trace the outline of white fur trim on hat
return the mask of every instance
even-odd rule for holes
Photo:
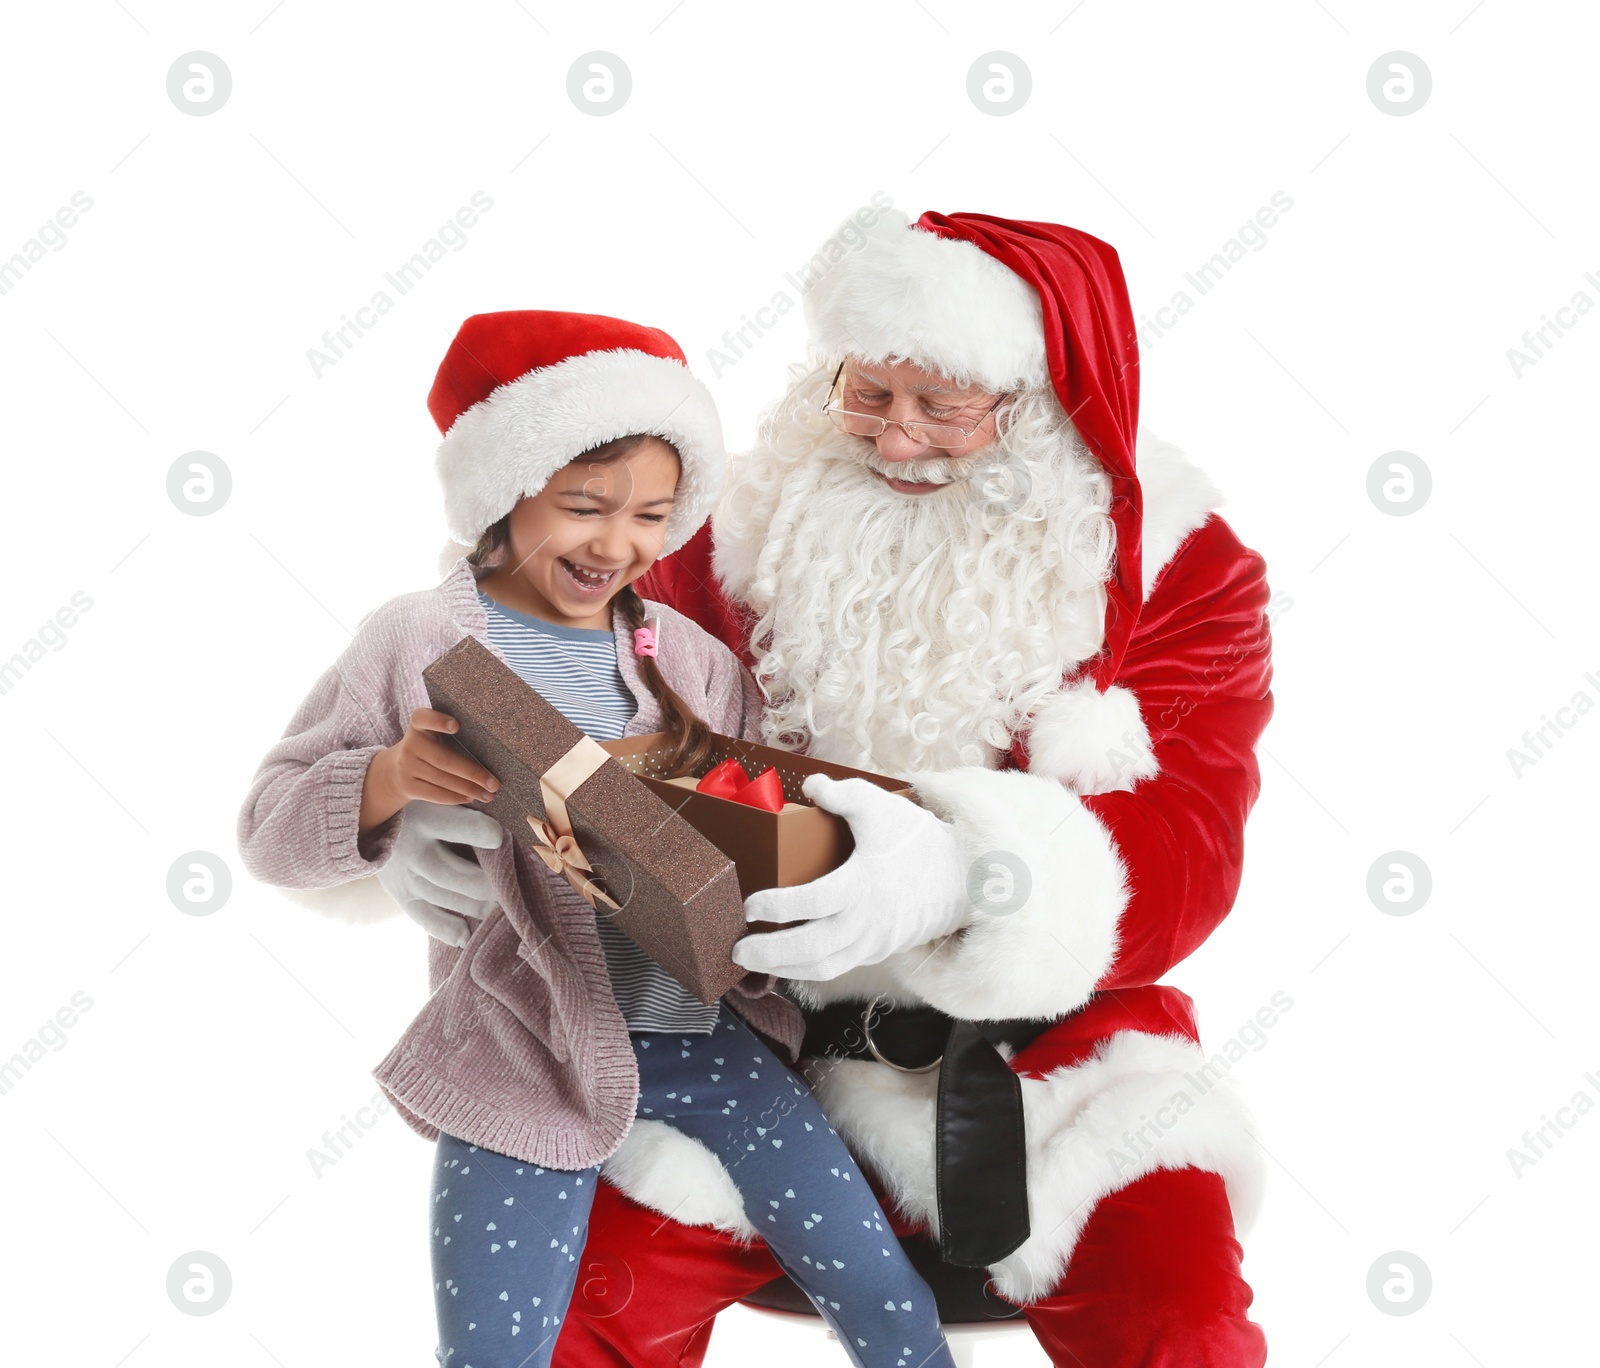
[[[721,491],[726,457],[719,419],[709,390],[679,362],[632,349],[586,352],[531,372],[501,386],[457,417],[437,450],[436,468],[444,491],[448,532],[457,542],[471,545],[524,496],[538,493],[557,471],[598,444],[635,433],[653,434],[672,443],[681,455],[682,469],[661,555],[680,548],[704,522]]]
[[[992,391],[1043,386],[1048,382],[1039,294],[1030,284],[972,243],[941,237],[913,226],[903,212],[892,209],[865,230],[865,239],[826,269],[804,296],[805,313],[814,339],[834,362],[851,355],[873,364],[892,358],[909,360],[963,383],[978,383]],[[831,241],[850,243],[863,231],[853,219],[840,228]]]

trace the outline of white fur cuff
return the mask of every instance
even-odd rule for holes
[[[951,1016],[969,1019],[1058,1016],[1082,1006],[1112,963],[1117,947],[1117,922],[1129,898],[1124,866],[1109,833],[1071,791],[1055,780],[1032,774],[973,766],[913,778],[917,800],[956,826],[969,866],[969,890],[999,880],[993,900],[979,900],[971,923],[962,931],[894,956],[888,963],[910,991]]]

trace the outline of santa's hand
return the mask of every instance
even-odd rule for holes
[[[733,946],[732,959],[746,969],[798,980],[826,980],[959,929],[971,914],[962,854],[955,828],[914,803],[857,777],[838,781],[818,773],[805,779],[801,789],[816,805],[848,820],[856,849],[842,866],[807,884],[758,891],[744,901],[747,922],[802,922],[795,927],[744,936]]]
[[[434,937],[454,946],[464,946],[472,934],[474,921],[487,917],[497,907],[487,874],[477,861],[452,852],[444,843],[450,841],[487,849],[500,847],[504,829],[488,814],[468,808],[413,799],[402,810],[400,831],[387,861],[376,873],[378,881],[405,913]]]

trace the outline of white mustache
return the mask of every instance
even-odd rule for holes
[[[970,477],[985,458],[992,458],[992,451],[959,457],[919,457],[901,461],[890,461],[882,457],[871,443],[863,441],[856,452],[857,457],[866,468],[880,475],[910,483],[942,485],[952,484]]]

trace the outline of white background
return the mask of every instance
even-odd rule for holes
[[[1292,0],[1242,5],[901,2],[808,7],[692,0],[566,8],[542,0],[386,5],[101,3],[13,8],[0,54],[5,150],[0,260],[82,191],[94,206],[0,298],[8,508],[0,659],[20,649],[80,590],[93,605],[0,700],[9,887],[0,1060],[21,1049],[80,991],[93,1005],[0,1101],[6,1156],[8,1343],[20,1360],[87,1366],[433,1364],[426,1146],[391,1113],[318,1177],[306,1152],[377,1091],[369,1075],[426,995],[422,933],[404,919],[362,930],[327,923],[239,869],[234,820],[257,763],[361,616],[394,594],[432,584],[443,530],[425,395],[453,331],[470,312],[533,307],[612,313],[666,327],[710,382],[707,349],[777,291],[841,219],[881,189],[910,212],[967,210],[1072,223],[1119,248],[1137,313],[1150,315],[1279,190],[1294,202],[1268,236],[1143,357],[1143,419],[1202,464],[1229,494],[1227,515],[1293,604],[1276,621],[1276,704],[1236,910],[1171,980],[1196,997],[1208,1043],[1218,1047],[1281,990],[1294,1004],[1236,1070],[1255,1107],[1274,1182],[1244,1262],[1276,1364],[1512,1365],[1569,1361],[1592,1343],[1599,1118],[1590,1110],[1519,1177],[1507,1151],[1580,1092],[1600,1103],[1592,796],[1600,717],[1591,711],[1519,776],[1506,752],[1580,691],[1600,702],[1588,534],[1597,487],[1591,410],[1600,310],[1517,376],[1506,350],[1600,273],[1593,149],[1600,30],[1590,6]],[[478,190],[494,201],[467,239],[319,378],[306,355]],[[737,448],[803,348],[797,309],[712,385]],[[814,1340],[735,1308],[718,1326],[712,1364],[816,1362]],[[586,115],[567,97],[567,68],[591,49],[618,54],[632,72],[632,97],[610,117]],[[216,1315],[182,1316],[164,1291],[168,1266],[192,1249],[226,1261],[234,1291]],[[183,915],[165,892],[169,867],[198,849],[233,867],[232,897],[212,916]],[[1425,1261],[1434,1291],[1415,1315],[1382,1315],[1365,1292],[1369,1266],[1394,1249]],[[234,84],[223,108],[195,118],[167,98],[168,67],[194,49],[222,57]],[[1427,104],[1396,118],[1368,99],[1366,71],[1392,49],[1416,53],[1433,74]],[[1420,512],[1392,517],[1367,497],[1368,467],[1394,449],[1421,457],[1434,485]],[[1023,59],[1033,93],[1016,114],[986,115],[966,95],[967,69],[992,49]],[[1369,866],[1397,849],[1427,864],[1433,893],[1411,916],[1384,915],[1365,892]],[[233,493],[211,516],[180,512],[165,491],[171,464],[196,449],[222,458]],[[992,1364],[1044,1361],[1026,1335],[986,1353]]]

